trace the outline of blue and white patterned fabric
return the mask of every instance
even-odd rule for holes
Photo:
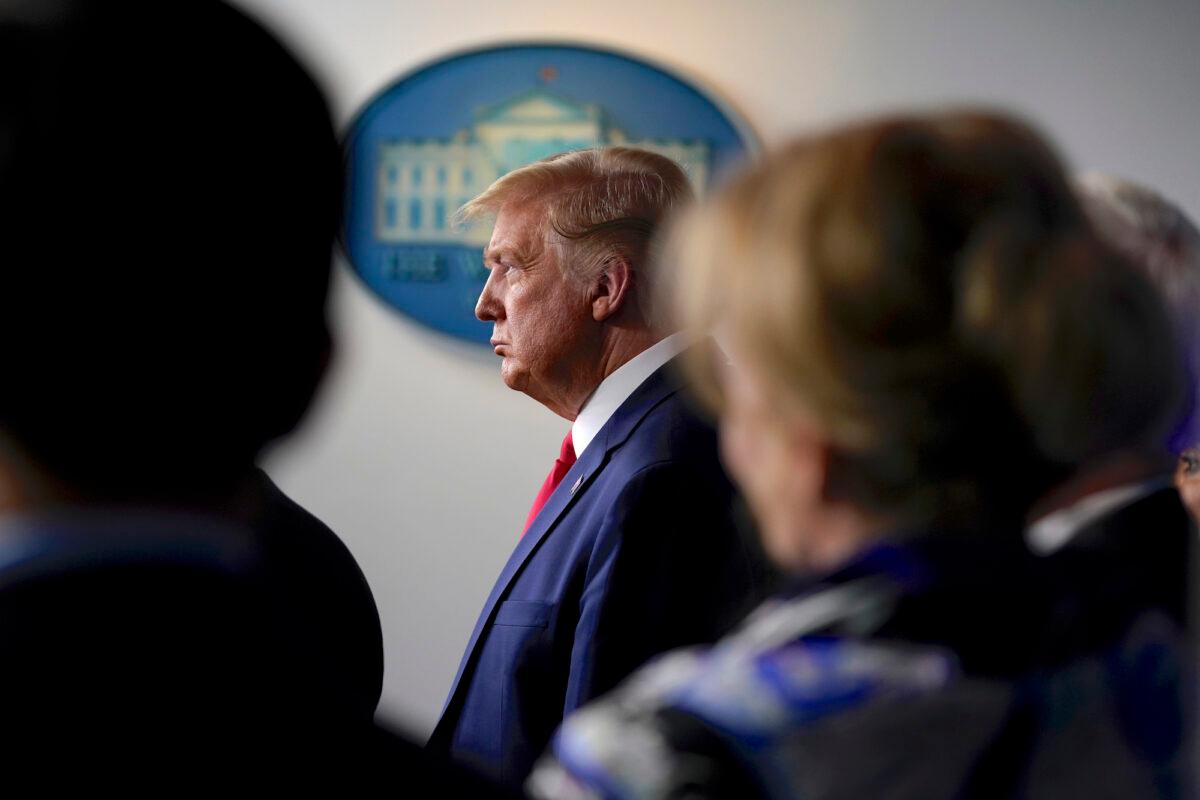
[[[736,632],[712,647],[675,651],[650,662],[611,694],[568,717],[526,786],[540,800],[640,800],[720,797],[817,800],[1019,797],[1025,800],[1071,797],[1187,799],[1192,674],[1186,641],[1178,627],[1159,610],[1147,608],[1111,636],[1078,646],[1070,639],[1092,619],[1080,613],[1076,596],[1056,589],[1061,570],[1041,571],[1047,563],[1008,559],[981,540],[943,539],[875,549],[827,581],[762,606]]]
[[[915,696],[943,688],[961,675],[954,654],[946,650],[825,635],[819,632],[846,618],[870,616],[876,606],[887,606],[893,598],[885,585],[866,579],[809,596],[769,603],[754,614],[739,632],[713,647],[673,652],[653,661],[609,697],[576,713],[562,726],[552,746],[553,759],[545,760],[529,782],[534,795],[559,798],[643,798],[672,796],[675,787],[704,784],[706,770],[718,768],[693,754],[676,752],[656,725],[656,713],[669,709],[689,714],[720,735],[767,785],[788,793],[788,734],[798,728],[863,705]]]

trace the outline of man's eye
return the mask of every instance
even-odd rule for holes
[[[1187,476],[1193,476],[1200,475],[1200,451],[1194,450],[1190,450],[1180,454],[1180,468],[1183,474]]]

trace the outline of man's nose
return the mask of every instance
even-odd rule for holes
[[[478,319],[485,322],[496,320],[501,306],[496,296],[494,284],[495,271],[489,271],[488,277],[478,299],[475,309],[475,314]]]

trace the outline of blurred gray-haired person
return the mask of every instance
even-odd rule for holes
[[[1171,440],[1172,451],[1179,456],[1174,479],[1182,497],[1194,517],[1200,520],[1200,231],[1190,218],[1176,205],[1150,189],[1107,175],[1092,173],[1080,177],[1075,184],[1086,211],[1101,237],[1151,278],[1162,294],[1174,323],[1192,386],[1193,409]]]

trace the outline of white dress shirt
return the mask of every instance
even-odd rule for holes
[[[650,375],[684,350],[689,342],[688,337],[682,333],[675,333],[663,339],[625,363],[604,379],[584,404],[572,426],[572,442],[577,459],[614,413]]]

